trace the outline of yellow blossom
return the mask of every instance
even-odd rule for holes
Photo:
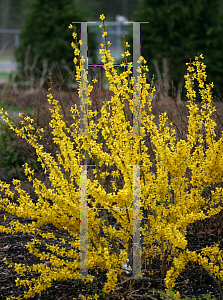
[[[104,14],[101,14],[100,17],[101,20],[103,21],[105,18]]]

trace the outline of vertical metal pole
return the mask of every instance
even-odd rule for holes
[[[133,79],[133,129],[133,135],[136,136],[140,136],[140,125],[141,121],[140,106],[140,75],[137,71],[137,70],[140,66],[140,62],[136,62],[139,60],[141,54],[140,35],[140,23],[133,23]]]
[[[124,22],[127,23],[133,23],[133,135],[131,134],[127,134],[127,136],[139,136],[141,135],[140,128],[141,121],[140,102],[140,75],[137,71],[137,69],[141,66],[140,62],[136,62],[140,59],[141,54],[141,50],[140,29],[140,23],[150,23],[148,22]]]
[[[87,279],[88,275],[88,234],[87,211],[87,164],[86,159],[83,166],[82,164],[80,187],[81,208],[80,213],[81,224],[80,225],[80,274],[81,278]],[[81,38],[82,44],[80,45],[81,57],[81,84],[80,91],[81,95],[80,100],[80,132],[79,136],[83,137],[88,135],[88,97],[87,93],[88,89],[87,78],[88,60],[87,55],[88,48],[87,41],[87,22],[77,22],[81,24]],[[72,23],[77,23],[76,21]]]
[[[134,165],[133,168],[133,275],[134,279],[140,279],[141,277],[141,263],[140,242],[140,166],[138,165]]]
[[[150,277],[142,277],[141,270],[141,254],[140,235],[141,228],[140,223],[140,171],[140,166],[149,166],[147,165],[133,165],[133,270],[132,277],[134,279],[150,279]],[[125,165],[128,166],[132,166],[132,165]]]
[[[87,43],[87,23],[85,22],[81,22],[81,36],[82,44],[80,45],[81,57],[81,88],[80,109],[80,135],[78,136],[87,136],[88,132],[88,98],[87,91],[88,87],[87,82],[87,75],[88,67],[87,52],[88,48]]]
[[[140,241],[140,169],[139,165],[134,165],[133,168],[133,275],[134,279],[141,279],[141,264]],[[141,124],[140,99],[140,75],[136,70],[142,65],[138,61],[141,55],[140,29],[140,22],[134,22],[133,25],[133,136],[141,136],[140,129]],[[144,23],[149,23],[148,21]]]
[[[80,235],[80,274],[85,278],[87,277],[88,273],[88,233],[87,212],[87,166],[86,164],[82,166],[81,175],[81,186],[80,191],[81,205],[80,220],[81,218]]]

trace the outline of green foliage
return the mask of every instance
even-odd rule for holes
[[[68,26],[74,21],[87,21],[79,10],[77,10],[73,2],[69,0],[60,0],[56,1],[52,0],[34,0],[22,28],[22,31],[20,35],[20,45],[15,51],[15,58],[20,63],[19,74],[25,76],[24,68],[27,50],[30,44],[31,47],[28,61],[29,67],[33,64],[35,57],[39,56],[34,72],[34,76],[38,79],[40,78],[43,70],[43,64],[44,60],[48,60],[48,69],[51,67],[53,62],[57,63],[60,71],[64,79],[68,74],[61,60],[65,59],[67,64],[73,73],[74,69],[73,54],[71,46],[72,38]],[[93,63],[96,63],[96,50],[97,46],[95,34],[88,29],[88,57],[92,58]],[[74,25],[77,27],[78,41],[80,38],[80,24],[78,23]],[[57,69],[54,68],[51,75],[58,80]]]
[[[9,129],[8,124],[3,123],[5,124],[0,124],[0,132],[1,130],[0,139],[0,167],[4,168],[5,175],[7,176],[7,181],[11,181],[14,179],[25,180],[26,178],[22,165],[26,162],[32,165],[32,167],[36,170],[41,170],[41,164],[35,160],[37,159],[32,158],[27,158],[27,156],[21,153],[21,151],[18,146],[18,139],[16,135],[13,131]]]
[[[147,64],[150,71],[149,74],[151,78],[154,73],[155,81],[158,79],[153,62],[154,59],[157,60],[161,75],[163,71],[162,62],[162,58],[167,58],[168,62],[169,76],[170,74],[169,82],[170,86],[169,95],[172,95],[171,86],[172,80],[177,91],[180,81],[184,87],[184,76],[186,73],[186,68],[185,63],[188,63],[188,58],[192,58],[199,53],[204,55],[205,59],[205,64],[209,66],[207,74],[207,83],[212,82],[216,85],[214,89],[214,94],[218,95],[217,87],[222,93],[223,89],[223,57],[222,55],[223,41],[220,36],[223,36],[223,23],[222,12],[220,9],[222,1],[218,0],[209,1],[205,0],[191,0],[185,1],[181,0],[177,1],[171,0],[166,1],[148,0],[142,0],[134,16],[133,21],[148,21],[151,23],[141,24],[141,54],[147,60]],[[126,39],[130,45],[129,51],[132,55],[132,28]],[[184,88],[184,95],[186,94]]]

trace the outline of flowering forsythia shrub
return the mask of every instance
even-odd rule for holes
[[[160,116],[159,128],[153,121],[154,117],[151,113],[151,95],[156,90],[146,83],[145,72],[149,70],[145,65],[146,61],[140,56],[141,67],[139,71],[143,76],[139,77],[141,94],[141,136],[130,136],[131,130],[127,121],[123,101],[127,98],[133,113],[133,103],[132,94],[133,78],[130,83],[126,79],[131,72],[131,62],[127,70],[118,76],[112,65],[113,60],[108,49],[110,42],[106,42],[104,15],[100,15],[103,24],[105,43],[100,51],[107,77],[110,83],[110,89],[115,95],[103,105],[97,125],[90,119],[98,114],[90,110],[88,114],[88,136],[79,136],[80,119],[68,129],[52,92],[52,86],[48,95],[52,116],[50,125],[53,129],[54,141],[59,145],[58,162],[64,166],[65,176],[51,154],[44,152],[43,146],[38,145],[35,134],[43,135],[44,129],[36,129],[31,118],[25,116],[21,130],[17,128],[8,120],[7,113],[2,117],[16,133],[26,139],[35,149],[44,170],[49,173],[52,190],[48,188],[34,177],[34,170],[30,169],[27,163],[24,165],[25,173],[39,197],[38,201],[35,205],[29,195],[21,189],[19,180],[14,180],[13,183],[20,196],[15,205],[8,199],[0,198],[0,208],[19,217],[38,219],[27,225],[12,221],[9,228],[0,225],[0,232],[13,233],[18,231],[37,234],[44,238],[58,240],[53,233],[42,233],[41,226],[51,223],[59,229],[64,228],[70,233],[72,239],[59,238],[64,244],[68,243],[72,248],[69,252],[55,244],[54,246],[46,244],[53,254],[40,253],[34,245],[42,242],[36,239],[26,245],[30,253],[50,263],[52,267],[41,264],[31,266],[13,264],[17,273],[23,275],[25,271],[37,272],[41,276],[36,280],[31,281],[17,279],[17,285],[29,285],[29,291],[23,297],[28,298],[50,287],[53,281],[64,280],[80,276],[80,255],[77,251],[80,247],[80,189],[75,188],[73,182],[80,186],[81,163],[86,153],[95,161],[96,167],[94,180],[87,179],[88,193],[91,197],[88,201],[93,207],[131,207],[133,196],[133,178],[132,165],[142,165],[141,196],[141,207],[148,211],[147,223],[141,228],[145,246],[142,250],[142,256],[149,261],[158,256],[164,264],[173,258],[172,266],[166,274],[166,285],[167,289],[174,285],[175,278],[183,269],[188,260],[197,261],[215,275],[223,280],[223,272],[213,264],[222,257],[216,245],[212,249],[212,263],[208,264],[208,259],[187,250],[186,229],[187,224],[207,218],[220,212],[222,208],[218,205],[222,196],[222,187],[213,191],[211,200],[204,199],[201,194],[204,187],[221,181],[223,175],[222,138],[218,141],[214,140],[214,128],[216,124],[211,118],[214,110],[211,95],[211,85],[205,85],[205,65],[200,62],[203,56],[196,57],[193,63],[188,64],[188,74],[185,76],[190,115],[187,139],[176,142],[175,130],[165,125],[168,119],[165,113]],[[111,210],[114,217],[121,225],[119,231],[109,225],[106,212],[104,209],[105,225],[98,217],[98,210],[88,210],[88,269],[93,270],[96,266],[107,270],[107,280],[102,291],[108,294],[114,290],[122,272],[122,266],[132,254],[132,224],[133,210]],[[157,172],[156,176],[150,170],[152,165],[143,136],[146,132],[150,134],[152,144],[155,149]],[[76,77],[80,84],[79,93],[81,97],[81,60],[74,26],[73,36],[76,42],[71,44],[75,53],[74,63],[78,64]],[[200,115],[195,102],[196,94],[193,88],[194,79],[198,81],[203,104]],[[111,174],[113,191],[109,193],[105,191],[102,179]],[[109,148],[109,152],[104,152],[102,143],[97,142],[98,133],[101,128],[104,140]],[[0,187],[10,197],[14,197],[7,184],[0,180]],[[200,132],[203,124],[206,130],[207,151],[202,146],[203,138]],[[116,184],[121,172],[124,178],[124,187],[118,190]],[[72,134],[78,147],[74,150],[73,144],[67,136],[66,131]],[[71,109],[74,120],[80,113],[74,105]],[[187,167],[192,173],[190,183],[185,175]],[[103,230],[105,237],[99,237],[100,226]],[[88,85],[87,96],[91,93],[93,86]],[[124,46],[125,59],[128,54],[126,42]],[[103,165],[107,167],[105,173],[98,169]],[[210,249],[204,250],[203,255],[210,255]],[[129,252],[118,249],[120,244]],[[66,257],[74,258],[72,262],[67,262]],[[117,170],[110,172],[112,166],[117,166]],[[108,113],[107,106],[113,113]],[[63,260],[56,255],[63,255]],[[49,204],[48,200],[52,201],[53,205]],[[147,106],[148,114],[144,111]],[[88,98],[88,105],[92,103]]]

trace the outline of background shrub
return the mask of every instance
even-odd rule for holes
[[[0,167],[5,169],[3,173],[9,183],[14,179],[18,179],[22,181],[26,179],[23,169],[22,165],[26,162],[33,168],[37,171],[41,169],[41,164],[36,161],[37,155],[35,158],[34,152],[29,149],[30,148],[29,144],[25,142],[18,138],[15,132],[9,129],[8,125],[4,123],[5,124],[0,124],[0,130],[2,131],[0,137]],[[26,156],[27,152],[29,152],[29,156]],[[26,149],[26,153],[22,150]]]
[[[35,78],[40,79],[44,68],[43,65],[44,61],[48,60],[48,71],[51,67],[54,62],[58,66],[62,76],[64,79],[68,74],[67,65],[73,73],[74,69],[73,59],[74,55],[71,47],[72,37],[70,29],[67,28],[72,21],[87,21],[81,12],[77,8],[74,1],[66,0],[59,0],[55,1],[51,0],[34,0],[32,6],[27,12],[20,36],[20,45],[15,50],[15,60],[20,63],[19,72],[21,76],[26,76],[24,69],[26,66],[26,59],[29,66],[33,65],[35,58],[38,59],[35,67],[34,74]],[[92,63],[96,63],[97,51],[96,35],[88,27],[88,57],[92,58]],[[52,76],[55,75],[58,81],[61,77],[55,68],[51,70]],[[80,24],[74,24],[77,28],[78,40],[80,39]],[[65,59],[66,63],[61,61]],[[49,76],[47,72],[45,76]]]
[[[141,55],[147,60],[147,64],[150,71],[150,76],[155,75],[155,80],[158,81],[154,60],[157,62],[159,68],[161,69],[163,63],[163,59],[167,58],[169,73],[169,95],[172,94],[171,84],[172,80],[176,91],[180,82],[184,88],[184,75],[187,73],[185,63],[189,62],[188,58],[192,58],[199,53],[204,55],[205,59],[204,63],[208,65],[207,76],[207,83],[214,82],[215,86],[213,90],[215,97],[219,94],[218,89],[223,93],[223,58],[222,54],[223,40],[219,37],[223,36],[222,0],[216,0],[211,1],[203,0],[191,0],[185,1],[181,0],[177,1],[171,0],[166,1],[146,0],[142,0],[138,7],[134,15],[133,21],[149,21],[150,23],[140,25],[141,29]],[[130,45],[129,51],[132,55],[132,26],[130,32],[126,39]],[[183,97],[185,99],[186,91],[183,87]],[[201,95],[197,94],[196,100],[199,101]],[[130,55],[129,60],[133,58]]]

